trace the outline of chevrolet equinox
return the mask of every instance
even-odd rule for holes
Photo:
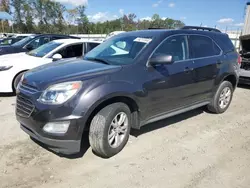
[[[21,129],[33,138],[44,144],[56,152],[69,155],[80,152],[83,131],[88,131],[90,145],[92,149],[98,156],[107,158],[115,155],[121,151],[128,141],[131,128],[138,129],[144,125],[207,105],[209,111],[219,114],[227,110],[231,102],[234,91],[238,83],[241,59],[228,36],[216,29],[190,26],[186,26],[180,29],[173,30],[159,29],[152,29],[122,33],[107,40],[89,52],[82,59],[60,61],[35,68],[24,74],[18,85],[17,91],[16,116],[21,125]]]

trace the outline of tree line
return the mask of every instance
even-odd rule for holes
[[[175,20],[170,18],[162,19],[158,14],[154,14],[151,19],[141,20],[137,18],[136,14],[131,13],[126,15],[126,14],[116,19],[103,22],[99,22],[95,23],[90,21],[85,13],[86,7],[82,5],[77,7],[73,9],[68,9],[62,4],[58,2],[51,0],[0,0],[0,11],[4,11],[8,13],[14,17],[13,23],[13,27],[9,25],[8,21],[4,21],[3,28],[5,32],[11,32],[14,27],[14,32],[21,33],[50,33],[73,34],[79,34],[77,33],[86,34],[105,34],[109,33],[113,31],[118,31],[123,30],[125,31],[138,30],[156,27],[167,28],[172,29],[184,26],[183,22],[179,20]]]

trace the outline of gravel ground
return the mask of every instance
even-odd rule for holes
[[[250,88],[238,88],[235,93],[233,101],[227,112],[221,115],[210,114],[200,109],[189,112],[169,119],[145,126],[139,131],[133,131],[128,144],[121,153],[110,159],[103,159],[98,157],[93,154],[86,139],[82,155],[69,157],[59,156],[43,148],[30,139],[25,133],[20,130],[19,125],[15,120],[14,109],[15,98],[6,96],[0,98],[0,118],[1,122],[0,141],[0,188],[11,188],[15,187],[22,188],[81,188],[124,188],[137,187],[150,188],[154,187],[159,188],[238,188],[249,188],[250,182],[250,130],[249,126],[250,120],[250,107],[249,103],[250,93]]]

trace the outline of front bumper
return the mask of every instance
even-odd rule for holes
[[[17,93],[16,104],[16,117],[17,121],[21,124],[21,129],[33,138],[46,145],[50,149],[58,153],[69,154],[74,154],[80,152],[82,135],[86,124],[85,119],[80,115],[76,115],[77,113],[74,109],[74,101],[70,101],[70,105],[68,104],[64,104],[60,106],[55,106],[45,105],[38,102],[37,99],[40,95],[39,91],[32,94],[30,92],[25,92],[20,89],[21,91]],[[52,122],[61,122],[64,121],[69,121],[70,124],[66,133],[64,134],[55,134],[44,132],[43,128],[47,123]]]
[[[58,153],[61,153],[69,155],[70,154],[74,154],[80,152],[81,144],[81,142],[77,140],[61,140],[51,139],[43,137],[37,133],[35,132],[34,132],[23,125],[21,125],[21,129],[33,138],[38,141],[44,144],[50,149]]]

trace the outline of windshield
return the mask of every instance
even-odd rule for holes
[[[33,50],[29,52],[27,52],[27,54],[32,56],[39,57],[43,57],[49,53],[53,50],[57,48],[59,46],[63,44],[64,43],[61,43],[53,41],[48,43],[47,43],[41,46],[36,49]]]
[[[133,63],[133,61],[141,51],[147,44],[151,42],[152,38],[152,37],[127,36],[126,36],[122,36],[118,37],[112,38],[101,44],[89,52],[85,55],[84,59],[89,60],[99,60],[97,59],[107,62],[108,64],[115,65],[122,65],[129,64]]]
[[[0,41],[0,45],[8,45],[12,42],[10,41],[14,39],[6,38],[8,39],[2,39],[4,40]]]
[[[12,46],[23,46],[28,42],[36,36],[29,36],[27,37],[26,37],[19,41],[13,44]]]

